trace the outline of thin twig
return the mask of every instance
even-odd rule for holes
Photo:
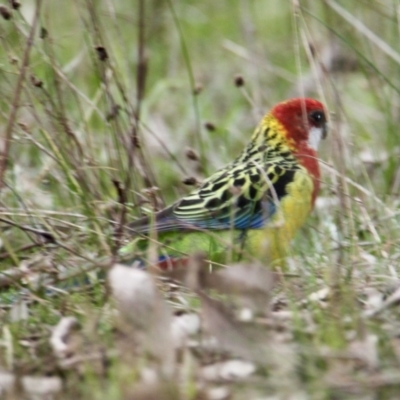
[[[7,120],[7,124],[5,129],[3,150],[0,150],[0,191],[4,185],[4,175],[7,168],[8,157],[10,152],[13,129],[15,123],[17,112],[19,108],[19,102],[23,84],[25,80],[26,72],[29,62],[30,51],[33,45],[35,33],[39,17],[42,0],[36,0],[36,7],[34,16],[29,35],[24,52],[16,86],[14,93],[14,97],[11,103],[11,109],[10,114]]]

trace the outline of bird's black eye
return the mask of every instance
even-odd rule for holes
[[[326,122],[325,113],[322,111],[318,110],[316,111],[312,111],[309,115],[310,120],[314,122],[317,125],[321,125]]]

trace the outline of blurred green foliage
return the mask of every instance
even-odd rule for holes
[[[32,47],[26,45],[37,2],[25,0],[9,20],[0,20],[0,131],[5,131],[13,107],[19,107],[7,157],[6,186],[0,194],[2,216],[18,225],[40,227],[52,233],[62,247],[39,243],[38,236],[4,224],[1,235],[3,246],[2,270],[38,257],[51,258],[53,267],[66,271],[83,268],[85,264],[111,254],[115,249],[115,229],[122,217],[118,186],[126,191],[127,221],[141,214],[141,209],[168,204],[190,190],[181,180],[194,176],[199,180],[233,159],[246,143],[260,117],[275,103],[289,97],[304,95],[321,99],[331,112],[331,131],[319,154],[324,165],[321,199],[312,218],[294,244],[292,270],[301,277],[295,291],[289,286],[282,288],[290,309],[298,312],[293,331],[296,345],[312,348],[326,345],[336,349],[344,346],[348,337],[367,328],[360,323],[359,294],[367,283],[377,287],[389,279],[396,280],[399,249],[400,136],[398,130],[400,116],[399,27],[397,1],[359,1],[203,0],[150,0],[146,1],[110,0],[43,1]],[[39,302],[28,321],[15,325],[6,317],[16,341],[33,332],[40,323],[54,325],[55,316],[74,313],[82,317],[108,307],[106,299],[89,291],[82,297],[51,298],[24,282],[16,288],[27,287]],[[307,295],[325,287],[342,287],[344,295],[329,311],[312,305],[313,333],[300,317],[302,304],[296,296],[297,288]],[[303,351],[299,377],[324,398],[339,398],[324,388],[319,373],[329,363],[316,353]],[[368,329],[378,335],[382,367],[398,367],[389,338],[399,333],[384,325],[368,321]],[[16,86],[27,47],[31,54],[20,98],[15,101]],[[18,345],[17,355],[37,367],[37,360]],[[110,335],[110,322],[101,318],[100,329]],[[198,155],[197,161],[188,156],[188,149]],[[399,319],[395,311],[385,322]],[[9,304],[9,291],[1,299]],[[55,311],[45,315],[48,304]],[[234,84],[240,76],[245,84]],[[331,276],[344,278],[337,283]],[[20,250],[31,243],[35,247]]]

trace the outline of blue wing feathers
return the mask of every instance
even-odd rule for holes
[[[200,230],[207,229],[213,230],[236,229],[242,230],[249,229],[261,229],[275,212],[276,206],[272,201],[263,202],[262,207],[258,209],[256,213],[253,213],[255,206],[249,203],[245,210],[238,209],[234,216],[231,217],[230,215],[220,218],[213,216],[211,211],[209,218],[204,218],[204,215],[200,214],[197,218],[193,216],[182,219],[177,216],[166,216],[156,222],[155,226],[157,230],[161,232],[165,231],[180,230],[196,230],[196,228]]]

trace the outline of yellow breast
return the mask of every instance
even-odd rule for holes
[[[296,171],[293,182],[288,184],[287,190],[287,194],[278,205],[276,213],[264,229],[254,230],[248,233],[246,249],[251,255],[259,259],[276,264],[285,257],[290,243],[296,232],[304,223],[312,208],[312,203],[313,181],[304,169]]]

